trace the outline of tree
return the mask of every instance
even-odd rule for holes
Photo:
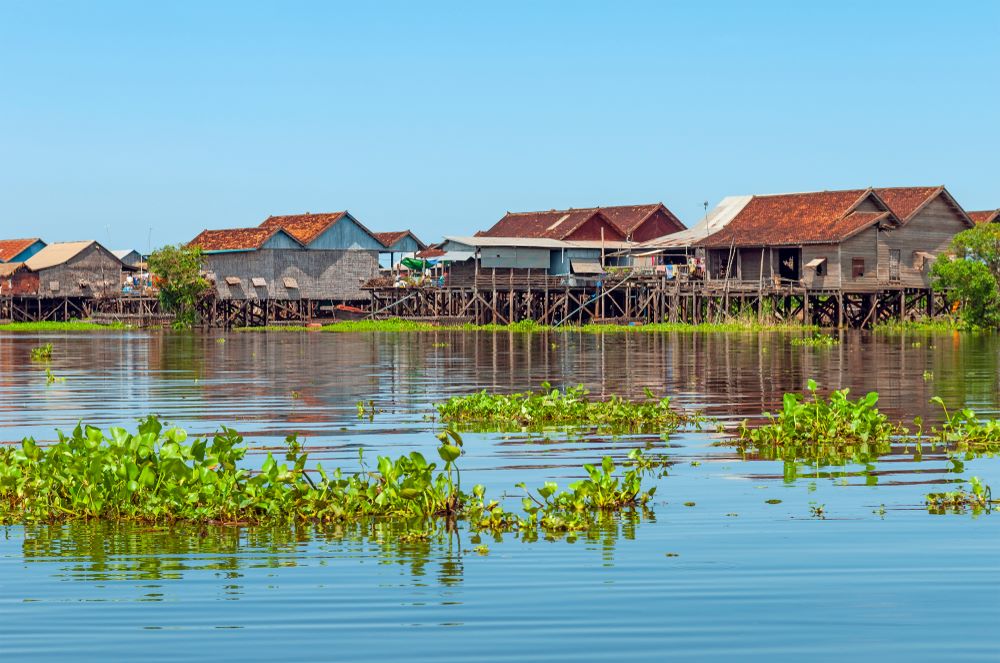
[[[969,326],[995,328],[1000,325],[1000,224],[981,224],[956,235],[950,244],[955,257],[941,256],[931,268],[932,286],[935,290],[944,291],[953,308],[957,309],[964,323]]]
[[[166,310],[175,314],[176,318],[175,326],[189,327],[195,322],[197,302],[211,285],[202,276],[203,257],[201,249],[197,247],[168,245],[153,252],[148,261],[149,268],[159,289],[159,299]]]

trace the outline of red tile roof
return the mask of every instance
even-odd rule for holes
[[[235,229],[211,230],[204,230],[188,244],[192,246],[199,246],[205,251],[248,250],[259,249],[270,237],[280,229],[252,228],[233,228]]]
[[[662,210],[666,216],[676,227],[676,232],[685,229],[683,223],[661,203],[656,203],[645,205],[617,206],[594,208],[600,210],[623,235],[629,236],[657,211]]]
[[[729,224],[698,244],[707,247],[795,245],[817,243],[837,243],[884,219],[898,222],[898,218],[889,211],[869,212],[852,211],[865,199],[870,197],[882,206],[871,190],[848,190],[759,196],[754,196]]]
[[[376,232],[372,233],[381,244],[387,248],[389,248],[407,236],[412,237],[419,247],[423,248],[427,246],[409,230],[395,231]]]
[[[342,212],[277,216],[268,217],[259,227],[263,229],[271,230],[284,229],[292,236],[304,244],[308,245],[326,230],[345,216],[347,211]]]
[[[22,239],[0,240],[0,262],[8,262],[40,239],[36,238],[26,238]]]
[[[877,188],[873,190],[890,208],[901,221],[907,221],[920,209],[945,189],[942,185],[933,187],[907,187]]]
[[[1000,209],[995,210],[975,211],[968,212],[968,216],[977,224],[990,223],[1000,221]]]
[[[508,213],[490,229],[477,233],[482,236],[505,237],[564,239],[579,227],[598,214],[594,209],[570,210],[553,210],[545,212],[538,212]],[[605,223],[611,223],[605,219]]]

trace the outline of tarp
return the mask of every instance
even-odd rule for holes
[[[422,272],[433,267],[437,264],[438,260],[432,260],[406,257],[401,260],[401,264],[410,270]]]

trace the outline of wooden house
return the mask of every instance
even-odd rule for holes
[[[311,300],[335,302],[360,302],[370,298],[370,293],[359,288],[363,283],[378,275],[378,248],[355,248],[362,243],[369,247],[376,241],[365,229],[361,234],[354,231],[353,222],[342,212],[339,218],[318,218],[338,215],[298,215],[294,217],[270,217],[261,227],[204,231],[189,243],[201,247],[204,253],[206,275],[219,299],[296,300]],[[342,248],[317,248],[338,246]]]
[[[388,263],[386,267],[392,267],[400,260],[405,257],[415,257],[417,253],[428,248],[426,244],[422,241],[411,230],[388,231],[372,233],[384,247],[380,254],[386,257]]]
[[[1000,223],[1000,209],[994,209],[996,210],[973,211],[968,212],[968,214],[975,224],[994,223]]]
[[[121,289],[123,264],[111,252],[96,241],[51,243],[23,262],[28,271],[14,273],[12,286],[21,294],[29,294],[44,297],[109,297],[118,295]]]
[[[566,276],[595,277],[603,273],[609,254],[623,249],[629,245],[623,241],[576,240],[572,241],[543,238],[476,236],[446,236],[442,248],[441,259],[452,263],[451,274],[456,275],[467,275],[475,273],[510,277],[512,272],[516,274],[546,276]]]
[[[30,271],[23,262],[0,263],[0,297],[21,296],[37,295],[39,282],[38,275]]]
[[[38,238],[26,238],[24,239],[0,240],[0,263],[22,263],[45,247],[46,243]]]
[[[514,213],[509,212],[491,228],[477,234],[482,236],[497,237],[546,239],[568,241],[622,241],[641,242],[673,233],[684,229],[684,225],[661,203],[647,205],[620,206]]]
[[[694,244],[706,250],[708,280],[717,281],[777,283],[823,289],[864,292],[888,286],[923,288],[929,287],[928,269],[932,260],[947,249],[952,237],[974,223],[943,186],[935,187],[909,187],[747,196],[725,226]]]
[[[112,250],[112,253],[122,261],[123,265],[129,268],[137,268],[143,261],[141,253],[134,249],[121,249],[117,250]]]

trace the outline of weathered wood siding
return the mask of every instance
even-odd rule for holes
[[[337,250],[352,249],[384,251],[385,247],[373,236],[364,230],[357,222],[347,215],[314,239],[307,247],[311,250]]]
[[[263,249],[298,249],[302,247],[289,235],[283,231],[279,231],[262,244],[260,248]]]
[[[99,245],[95,243],[64,263],[52,267],[39,270],[36,274],[38,281],[36,294],[45,297],[107,297],[119,294],[123,283],[122,264],[114,255]],[[54,283],[59,284],[57,289],[51,288]]]
[[[211,254],[206,257],[206,271],[214,282],[217,296],[222,299],[247,299],[361,301],[370,299],[370,293],[359,288],[363,283],[379,275],[377,250],[345,250],[283,249]],[[298,288],[287,287],[283,280],[290,277],[296,281]],[[226,284],[227,276],[241,279],[239,285]],[[264,278],[264,286],[253,286],[253,278]]]
[[[929,287],[930,261],[921,269],[917,268],[920,261],[915,253],[924,252],[936,256],[946,252],[953,237],[958,233],[969,228],[958,212],[947,203],[943,197],[939,196],[930,203],[902,227],[883,233],[887,256],[890,249],[897,249],[900,253],[900,282],[904,285],[912,287]]]
[[[840,287],[848,291],[855,290],[865,291],[877,288],[880,282],[879,272],[885,270],[887,279],[887,269],[888,251],[878,229],[873,226],[842,242],[840,246],[840,260],[839,265],[841,277]],[[854,278],[852,268],[854,258],[863,258],[865,262],[863,276],[859,278]],[[883,260],[887,264],[884,269],[880,264]]]
[[[838,257],[838,247],[834,244],[826,244],[822,245],[803,245],[802,250],[802,282],[806,287],[815,288],[840,288],[843,273],[841,263]],[[807,268],[806,265],[813,260],[826,258],[823,275],[818,275],[816,269]]]
[[[421,249],[414,238],[409,235],[407,235],[396,242],[388,249],[382,249],[397,253],[414,253]]]

